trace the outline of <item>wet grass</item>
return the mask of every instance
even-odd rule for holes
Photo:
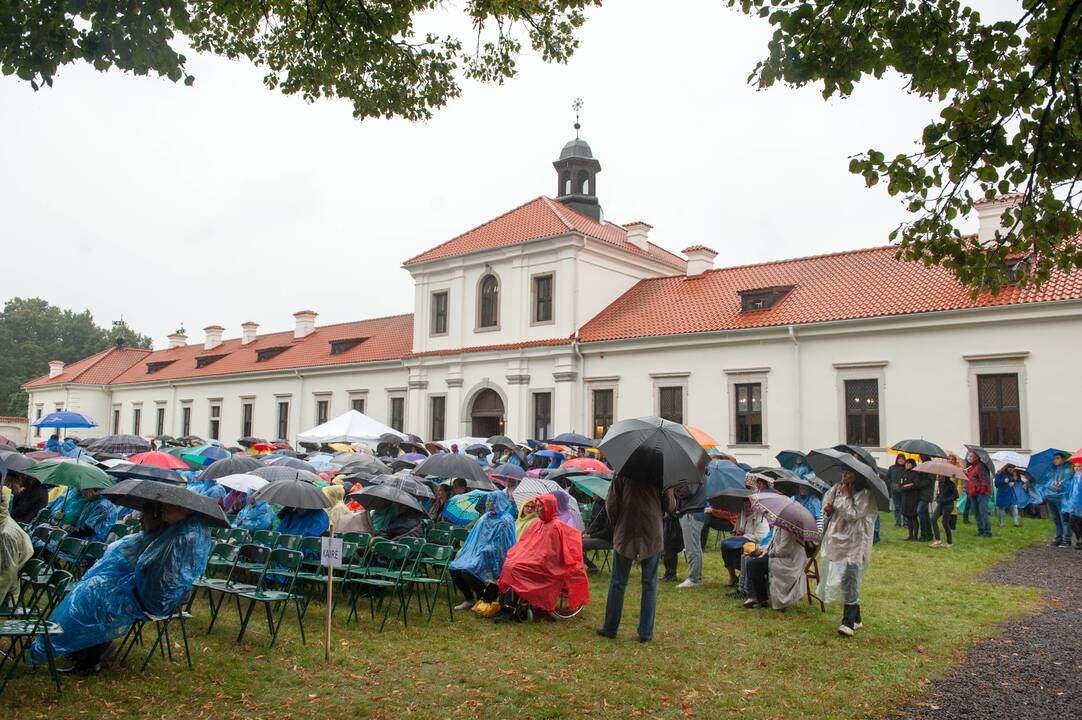
[[[608,575],[593,579],[593,603],[573,622],[499,625],[461,613],[449,624],[445,606],[431,623],[394,624],[378,635],[367,616],[347,626],[342,608],[336,616],[332,662],[324,663],[321,631],[322,605],[313,605],[306,620],[308,644],[302,646],[294,619],[287,622],[276,648],[267,649],[266,626],[253,622],[243,645],[235,645],[236,613],[225,609],[212,635],[206,635],[207,609],[201,597],[191,626],[195,671],[155,658],[144,675],[117,667],[95,677],[66,678],[59,698],[44,672],[20,674],[1,698],[7,718],[266,718],[323,717],[425,718],[714,717],[733,711],[757,718],[782,717],[833,718],[881,717],[917,695],[973,642],[995,633],[1002,622],[1041,604],[1037,590],[980,583],[979,574],[1017,549],[1052,536],[1049,522],[1029,520],[1022,528],[995,529],[992,540],[977,539],[972,525],[960,525],[953,550],[931,550],[923,544],[901,542],[902,534],[884,514],[884,541],[876,546],[864,590],[864,629],[851,641],[835,634],[841,608],[800,605],[783,613],[745,610],[723,594],[720,553],[708,552],[705,588],[685,591],[663,584],[659,596],[655,642],[643,645],[634,640],[638,606],[637,573],[633,575],[620,638],[610,642],[594,635],[603,612]]]

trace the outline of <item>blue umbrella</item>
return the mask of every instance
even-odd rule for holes
[[[549,440],[549,444],[557,444],[570,446],[591,447],[595,447],[597,442],[583,435],[575,433],[562,433]]]
[[[1049,448],[1031,456],[1026,469],[1032,477],[1035,483],[1042,483],[1045,476],[1053,465],[1053,457],[1056,455],[1062,455],[1065,461],[1072,453],[1054,448]]]
[[[563,454],[557,451],[553,450],[546,450],[548,449],[534,452],[533,455],[538,457],[557,458],[564,458]]]
[[[795,460],[798,456],[803,459],[807,456],[803,452],[792,450],[783,450],[776,455],[775,457],[781,467],[794,472],[796,467]]]
[[[706,493],[708,498],[717,494],[722,490],[726,489],[745,488],[746,471],[729,460],[719,459],[710,461],[707,466],[706,475]]]
[[[181,455],[182,459],[189,460],[205,467],[210,465],[219,460],[228,458],[232,455],[222,448],[208,445],[192,447]]]
[[[59,411],[50,413],[32,423],[33,427],[70,428],[88,428],[98,426],[97,422],[88,416],[81,413],[70,411]]]
[[[475,507],[479,499],[487,492],[476,490],[452,497],[443,510],[443,518],[447,521],[460,526],[470,525],[480,514]]]
[[[524,478],[526,474],[524,470],[518,465],[510,463],[506,463],[497,467],[491,474],[520,479]]]

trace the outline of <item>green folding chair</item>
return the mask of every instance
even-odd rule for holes
[[[280,535],[276,540],[274,546],[276,548],[295,550],[299,549],[303,539],[301,536],[293,535]]]
[[[272,530],[261,530],[259,531],[253,531],[248,542],[253,544],[264,545],[268,547],[274,547],[280,533]]]
[[[147,623],[153,623],[156,631],[156,637],[140,668],[140,672],[144,672],[155,652],[160,652],[164,658],[167,654],[170,662],[174,661],[169,630],[170,625],[175,622],[180,625],[185,657],[189,670],[193,669],[193,665],[186,630],[186,623],[192,616],[188,610],[194,590],[194,584],[172,611],[163,616],[155,616],[144,611],[145,619],[137,621],[130,626],[118,649],[117,654],[121,666],[126,665],[127,657],[136,643],[143,645],[143,632]]]
[[[77,564],[71,569],[73,573],[77,578],[81,578],[95,563],[103,557],[108,547],[107,543],[101,542],[88,542],[84,548]]]
[[[408,566],[411,553],[409,545],[388,541],[380,541],[373,544],[370,549],[366,576],[356,580],[356,590],[366,590],[369,600],[371,618],[375,620],[377,603],[384,606],[383,617],[378,631],[382,632],[388,619],[391,603],[387,597],[391,596],[398,601],[398,614],[402,616],[404,624],[408,625],[408,618],[406,614],[406,579],[414,570]],[[356,605],[354,596],[354,602],[347,622],[356,616]]]
[[[469,528],[460,526],[456,526],[451,529],[451,544],[456,551],[461,548],[468,536],[469,532]]]
[[[451,545],[451,534],[450,530],[444,530],[433,528],[428,531],[427,536],[427,541],[430,543],[440,545]]]
[[[453,549],[448,545],[426,543],[421,547],[414,569],[406,578],[408,589],[406,604],[407,613],[414,589],[417,589],[419,602],[423,601],[428,611],[426,622],[430,622],[439,597],[441,587],[446,589],[446,598],[450,621],[454,621],[451,589],[448,566],[453,556]],[[433,588],[430,600],[427,588]]]
[[[200,586],[206,589],[211,612],[211,620],[207,631],[208,635],[212,630],[226,597],[233,596],[239,617],[241,611],[240,594],[258,589],[265,575],[272,549],[260,545],[246,544],[237,548],[233,563],[225,580],[206,578],[200,582]],[[241,582],[241,578],[246,572],[259,578],[255,584]],[[217,602],[215,602],[213,593],[217,593]]]
[[[0,674],[4,675],[0,686],[1,694],[13,676],[17,667],[22,663],[31,644],[35,638],[42,638],[50,674],[57,688],[57,693],[61,692],[60,678],[56,666],[51,637],[62,634],[62,630],[58,624],[47,619],[67,592],[72,580],[71,574],[65,571],[59,570],[53,572],[45,585],[45,603],[36,616],[32,617],[0,619],[0,637],[9,638],[9,644],[0,661]],[[10,661],[11,666],[5,675],[4,670]]]
[[[291,601],[296,608],[298,623],[302,639],[302,644],[306,644],[303,621],[305,609],[302,604],[302,596],[294,592],[297,574],[301,569],[303,557],[301,551],[277,548],[270,552],[268,567],[272,568],[275,578],[285,578],[280,584],[283,589],[275,589],[269,585],[271,572],[266,572],[260,579],[258,587],[254,591],[238,593],[238,610],[241,599],[247,599],[249,603],[241,621],[241,626],[236,642],[242,641],[255,606],[259,603],[265,607],[268,628],[271,638],[270,647],[273,647],[282,624],[287,607]],[[272,609],[275,605],[280,606],[276,618]]]

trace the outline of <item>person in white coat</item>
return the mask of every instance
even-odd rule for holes
[[[856,472],[844,468],[841,481],[832,487],[823,497],[823,513],[828,518],[820,554],[824,561],[819,590],[820,597],[826,602],[844,601],[843,621],[838,629],[839,634],[850,637],[863,626],[860,608],[860,596],[863,577],[870,563],[877,507],[871,492],[867,488],[856,489]]]
[[[744,603],[745,608],[765,607],[769,606],[778,611],[798,603],[806,598],[807,580],[805,569],[807,562],[807,551],[804,543],[783,527],[775,526],[769,545],[763,553],[746,559],[746,572],[749,583],[749,597]]]

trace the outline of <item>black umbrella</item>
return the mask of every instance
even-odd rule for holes
[[[270,462],[268,466],[277,467],[287,467],[310,472],[314,474],[318,475],[317,469],[312,465],[306,461],[294,457],[282,455],[273,455],[269,458],[277,458]]]
[[[391,471],[396,473],[402,470],[411,470],[416,467],[417,461],[395,459],[390,464]]]
[[[494,449],[498,447],[512,450],[516,448],[516,443],[506,436],[502,435],[495,435],[488,438],[486,442],[494,448]]]
[[[261,438],[250,436],[246,436],[237,440],[237,444],[247,448],[249,448],[253,445],[259,443],[266,443],[267,441]]]
[[[272,453],[272,457],[285,457],[298,458],[298,452],[292,449],[279,448]]]
[[[995,466],[988,452],[979,446],[967,444],[964,446],[970,451],[976,454],[980,463],[987,469],[989,478],[994,478],[996,474]]]
[[[331,507],[332,503],[324,493],[310,482],[298,479],[284,479],[271,482],[266,486],[255,493],[253,497],[257,500],[292,508],[318,510]]]
[[[595,447],[596,441],[583,435],[576,433],[562,433],[548,440],[548,443],[568,446],[587,447]]]
[[[391,470],[387,465],[378,459],[372,456],[363,454],[356,454],[356,456],[341,466],[343,474],[354,474],[361,470],[369,475],[390,474]]]
[[[424,460],[414,469],[414,473],[418,475],[452,479],[457,478],[464,478],[470,488],[491,490],[496,489],[474,457],[452,453],[440,453],[431,456]]]
[[[401,442],[403,438],[397,434],[393,433],[382,433],[378,439],[378,443],[383,444],[397,445]]]
[[[491,449],[488,445],[477,443],[469,445],[465,448],[464,452],[468,454],[479,456],[486,456],[492,453]]]
[[[119,455],[140,453],[151,450],[150,442],[141,437],[133,435],[120,434],[105,437],[88,444],[86,448],[89,452],[102,453],[119,454]]]
[[[833,447],[834,450],[847,453],[851,455],[856,455],[859,460],[873,469],[878,471],[878,465],[874,457],[864,448],[858,445],[846,444],[840,444]]]
[[[372,485],[383,485],[398,488],[419,499],[434,499],[435,496],[433,492],[423,479],[418,477],[407,474],[399,475],[384,475],[378,476],[372,479]]]
[[[161,443],[171,443],[175,441],[175,439],[173,436],[165,434],[153,436],[152,440]]]
[[[210,526],[229,528],[230,524],[221,509],[213,499],[193,492],[182,486],[159,482],[135,479],[128,479],[102,490],[101,494],[116,504],[141,510],[149,503],[156,502],[185,508],[204,517]]]
[[[4,468],[6,472],[17,472],[21,474],[23,470],[36,464],[36,461],[16,451],[8,453],[0,453],[0,467]]]
[[[490,474],[517,479],[523,479],[526,475],[526,471],[518,465],[511,463],[504,463],[495,468]]]
[[[242,455],[234,455],[215,461],[204,469],[197,477],[201,480],[213,480],[233,474],[245,474],[264,467],[263,463],[255,457]]]
[[[365,488],[358,493],[351,493],[350,497],[357,498],[363,503],[365,498],[381,498],[393,503],[424,513],[424,509],[414,497],[404,490],[391,484],[377,484]]]
[[[776,490],[787,495],[795,495],[800,487],[809,488],[821,496],[829,489],[829,485],[812,474],[802,477],[798,474],[784,468],[768,468],[760,470],[753,470],[774,479],[773,485]]]
[[[105,470],[106,474],[110,475],[119,479],[126,479],[149,480],[184,485],[186,480],[176,470],[149,465],[124,463]]]
[[[423,443],[410,441],[402,441],[399,444],[399,449],[406,453],[414,452],[426,456],[430,454],[428,450]]]
[[[932,457],[946,458],[947,454],[941,447],[932,442],[921,439],[907,439],[899,442],[893,445],[893,450]]]
[[[719,510],[738,513],[743,509],[744,503],[749,497],[758,491],[746,488],[725,488],[709,498],[711,507]]]
[[[664,488],[685,481],[702,480],[709,457],[698,441],[689,434],[684,426],[652,416],[620,421],[610,427],[599,447],[615,472],[647,480],[660,479]]]
[[[306,470],[300,470],[295,468],[274,465],[257,468],[248,473],[262,478],[273,484],[280,482],[295,481],[300,481],[312,484],[320,480],[319,476]]]
[[[888,510],[890,502],[889,493],[885,484],[877,472],[864,463],[854,458],[851,454],[831,448],[812,450],[807,456],[807,461],[819,480],[833,485],[841,480],[843,470],[849,469],[857,475],[856,489],[866,488],[871,491],[880,510]]]

